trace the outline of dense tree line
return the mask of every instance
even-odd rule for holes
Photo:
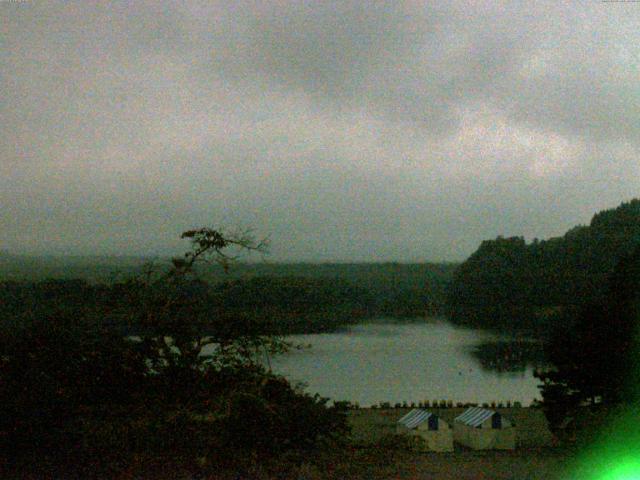
[[[275,278],[279,277],[305,279],[326,283],[333,283],[350,286],[358,302],[365,302],[367,311],[373,315],[410,316],[443,315],[446,297],[446,288],[456,267],[456,264],[435,264],[431,263],[409,264],[390,262],[388,263],[363,263],[279,264],[259,263],[238,265],[231,274],[232,279],[243,280],[261,277]],[[229,275],[224,274],[220,268],[202,268],[202,276],[212,282],[229,280]]]
[[[608,283],[619,260],[632,252],[640,243],[640,200],[636,199],[612,209],[597,213],[588,226],[578,226],[569,231],[562,237],[528,243],[521,237],[502,238],[486,241],[455,271],[448,293],[448,315],[454,323],[503,330],[534,330],[546,332],[562,312],[574,311],[586,304],[602,302],[607,294]]]
[[[260,316],[264,321],[263,327],[282,334],[293,333],[308,333],[334,330],[342,325],[356,322],[371,316],[421,316],[443,314],[446,285],[453,271],[453,265],[356,264],[350,265],[323,264],[317,265],[303,264],[281,265],[259,264],[238,264],[226,275],[222,267],[209,265],[196,269],[197,276],[187,288],[197,291],[203,307],[214,313],[251,317],[258,322]],[[99,304],[109,304],[114,299],[124,299],[135,286],[131,279],[149,266],[140,266],[127,276],[110,282],[89,282],[84,280],[59,278],[39,281],[0,281],[0,308],[23,309],[35,304],[50,303],[82,303],[84,308],[94,308]],[[166,264],[160,263],[153,268],[166,268]]]
[[[252,328],[260,333],[272,334],[308,333],[334,330],[342,325],[359,321],[375,312],[370,294],[363,289],[351,285],[343,281],[289,277],[258,277],[242,280],[232,280],[212,285],[198,278],[193,278],[180,287],[183,302],[189,302],[192,309],[188,314],[193,317],[197,311],[197,322],[204,333],[214,328],[220,318],[234,318],[233,325],[250,322]],[[137,303],[142,292],[149,294],[148,286],[140,277],[112,284],[90,284],[82,280],[50,280],[39,282],[0,282],[0,312],[5,313],[5,318],[32,311],[49,312],[53,310],[68,310],[92,312],[96,322],[116,328],[124,334],[137,335],[146,329],[144,319],[131,319],[128,310]],[[160,299],[165,292],[157,291],[153,293]]]

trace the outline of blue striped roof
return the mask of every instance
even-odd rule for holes
[[[497,412],[479,407],[473,407],[468,409],[459,416],[455,418],[455,421],[462,423],[466,425],[474,427],[478,427],[485,421],[490,418],[497,413]],[[509,422],[503,419],[503,426],[510,426]]]
[[[409,429],[413,429],[425,421],[427,421],[430,417],[435,415],[425,410],[421,409],[414,409],[399,419],[397,422],[405,426]]]
[[[478,407],[469,408],[459,416],[455,418],[455,421],[471,426],[475,427],[480,425],[486,420],[492,416],[494,412],[489,410]]]

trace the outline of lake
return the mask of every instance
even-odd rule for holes
[[[336,400],[347,400],[367,406],[381,402],[419,402],[445,399],[460,402],[520,401],[524,405],[529,405],[534,398],[540,398],[537,379],[533,378],[533,366],[524,364],[518,372],[497,372],[485,368],[473,353],[474,349],[486,342],[501,340],[490,333],[456,327],[438,319],[408,323],[382,320],[348,327],[338,333],[295,335],[286,338],[298,344],[311,344],[311,349],[295,350],[271,359],[272,369],[294,382],[304,382],[307,386],[306,391]]]

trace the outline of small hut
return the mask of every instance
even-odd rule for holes
[[[474,407],[468,409],[459,416],[454,419],[454,440],[460,444],[476,450],[496,449],[511,450],[515,449],[516,443],[516,434],[514,424],[497,412],[479,407]]]
[[[428,411],[421,409],[413,409],[397,421],[396,432],[400,434],[410,435],[418,437],[422,439],[420,443],[422,449],[426,451],[447,452],[453,451],[453,433],[450,425],[439,417]]]

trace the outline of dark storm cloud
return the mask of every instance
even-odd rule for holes
[[[545,237],[562,233],[576,223],[588,221],[592,213],[638,195],[640,171],[637,154],[640,141],[640,37],[637,31],[640,9],[636,3],[478,2],[255,2],[110,4],[2,2],[2,15],[0,179],[0,240],[4,248],[20,251],[140,253],[176,251],[180,230],[202,224],[241,225],[272,236],[274,259],[404,260],[461,259],[483,239],[501,234]]]

